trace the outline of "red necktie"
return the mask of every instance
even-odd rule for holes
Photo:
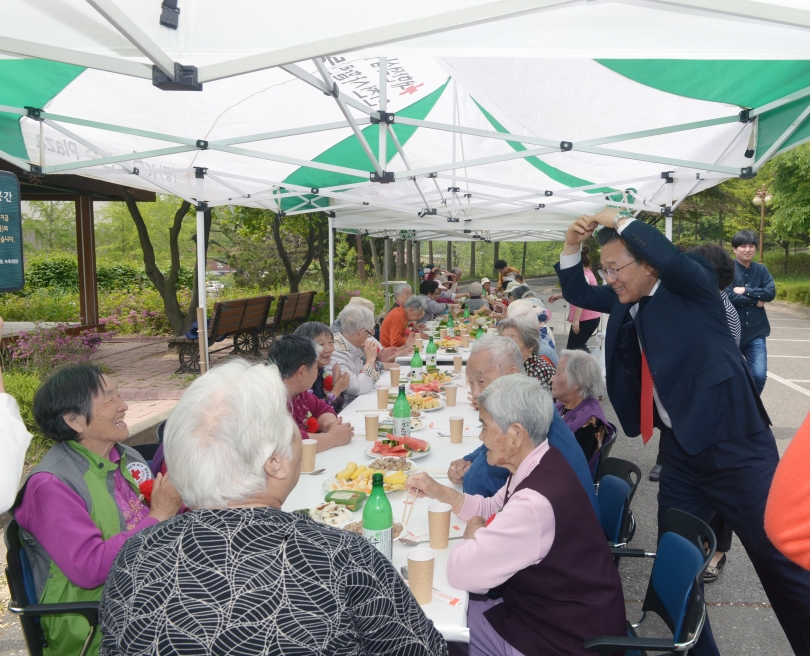
[[[640,409],[640,426],[643,443],[647,444],[653,433],[653,382],[652,377],[644,351],[642,351],[642,371],[641,386]]]

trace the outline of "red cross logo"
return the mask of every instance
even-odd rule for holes
[[[412,94],[416,92],[418,88],[424,85],[424,83],[421,83],[417,85],[416,86],[412,85],[408,87],[402,92],[398,95]]]

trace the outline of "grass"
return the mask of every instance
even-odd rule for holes
[[[810,297],[809,274],[809,252],[791,253],[788,262],[787,273],[783,273],[785,258],[785,252],[781,249],[764,251],[764,264],[769,269],[776,283],[776,299],[809,306]]]

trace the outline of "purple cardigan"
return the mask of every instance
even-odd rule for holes
[[[589,465],[592,475],[594,475],[600,452],[617,437],[616,427],[608,421],[598,400],[593,398],[585,399],[577,406],[567,412],[564,405],[559,401],[555,403],[555,407],[574,434],[587,423],[593,415],[606,426],[606,434],[603,439],[601,447],[595,451],[590,460]]]

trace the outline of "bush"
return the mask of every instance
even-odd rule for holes
[[[97,277],[99,289],[108,290],[126,290],[139,289],[150,283],[143,270],[128,264],[119,263],[109,264],[103,264],[99,263],[97,266]]]
[[[809,280],[807,276],[775,276],[776,290],[776,299],[783,300],[808,306],[810,299]]]
[[[50,288],[34,290],[28,293],[20,294],[0,294],[0,315],[7,321],[61,322],[62,323],[79,321],[79,299],[78,292]]]
[[[36,426],[33,415],[33,397],[40,384],[40,377],[35,373],[19,371],[9,371],[4,373],[3,378],[6,392],[17,400],[23,422],[33,437],[26,456],[26,466],[32,466],[37,463],[52,445],[51,441],[43,437]]]
[[[32,290],[52,288],[54,289],[78,291],[78,266],[76,256],[66,253],[53,253],[32,257],[26,261],[25,268],[26,288]]]
[[[66,334],[65,326],[57,326],[53,328],[41,329],[34,332],[21,331],[16,341],[7,348],[7,358],[10,364],[10,369],[39,375],[40,377],[48,375],[52,370],[65,365],[86,363],[104,340],[112,337],[114,333],[100,333],[93,330],[86,330],[77,335]]]

